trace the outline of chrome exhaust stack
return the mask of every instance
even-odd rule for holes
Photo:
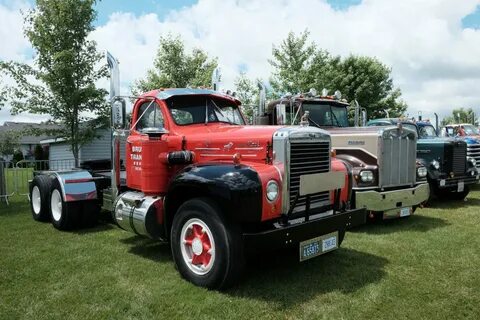
[[[221,69],[218,67],[217,67],[213,70],[212,74],[211,85],[213,90],[216,91],[220,91],[221,75]]]
[[[111,106],[111,169],[111,178],[112,200],[117,197],[120,184],[120,141],[119,136],[123,134],[120,129],[124,129],[126,116],[125,115],[125,103],[124,99],[119,98],[120,90],[119,63],[117,59],[107,51],[106,54],[107,61],[110,72],[110,94],[109,94]]]
[[[255,125],[268,125],[269,123],[269,118],[267,114],[265,113],[266,105],[266,88],[264,84],[260,81],[259,82],[258,80],[257,85],[260,91],[259,92],[259,103],[258,107],[257,114],[255,117],[254,122]]]

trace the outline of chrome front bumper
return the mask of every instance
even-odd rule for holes
[[[395,190],[381,192],[376,190],[368,190],[354,189],[355,195],[355,208],[366,208],[366,210],[371,211],[382,212],[399,208],[410,207],[418,205],[427,200],[429,196],[430,191],[428,183],[423,183],[411,188]]]

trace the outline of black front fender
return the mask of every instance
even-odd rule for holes
[[[216,201],[220,205],[226,216],[237,222],[260,222],[262,215],[262,185],[259,177],[256,171],[247,166],[221,163],[214,164],[192,165],[186,167],[175,176],[171,182],[166,199],[167,207],[176,199],[183,201],[195,196],[208,197]]]

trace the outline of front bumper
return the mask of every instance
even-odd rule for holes
[[[428,199],[430,191],[428,183],[425,182],[411,188],[400,189],[387,191],[367,190],[353,190],[355,194],[355,208],[364,208],[368,211],[382,212],[419,205]]]
[[[247,250],[262,251],[277,249],[282,248],[296,247],[300,242],[331,233],[339,230],[339,237],[338,244],[341,244],[346,229],[352,228],[366,223],[366,211],[362,208],[315,219],[314,215],[310,216],[310,220],[294,223],[284,226],[276,223],[274,229],[253,233],[243,233],[244,245]]]
[[[479,174],[472,176],[462,176],[450,178],[441,179],[437,179],[436,184],[436,186],[440,189],[456,189],[460,181],[464,183],[464,185],[470,185],[478,183],[479,179]]]

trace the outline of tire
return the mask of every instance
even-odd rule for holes
[[[233,285],[240,277],[243,270],[245,261],[242,238],[239,227],[229,222],[222,214],[217,204],[206,198],[197,198],[188,201],[181,205],[173,219],[171,234],[171,241],[172,253],[177,269],[183,278],[198,286],[214,289],[224,289]]]
[[[50,218],[50,201],[51,178],[46,175],[38,175],[34,177],[30,186],[29,194],[30,198],[30,206],[32,214],[33,219],[37,221],[48,221]]]
[[[56,229],[64,231],[73,229],[79,227],[79,221],[82,204],[81,202],[65,202],[63,199],[63,195],[61,187],[59,182],[55,179],[52,183],[50,195],[50,206],[51,220],[53,225]]]

